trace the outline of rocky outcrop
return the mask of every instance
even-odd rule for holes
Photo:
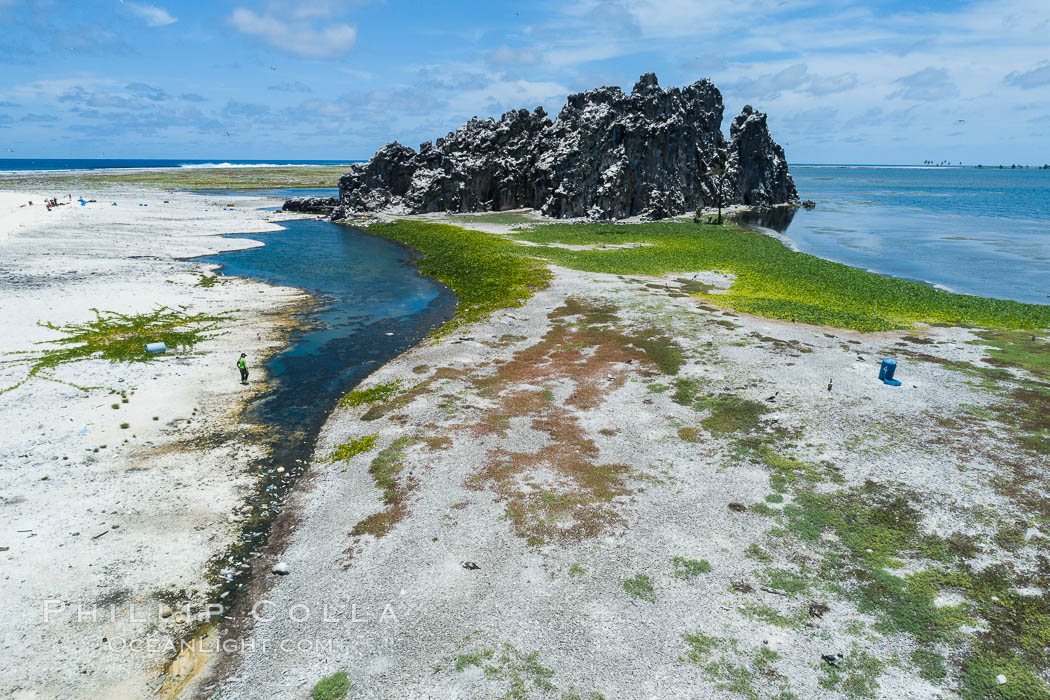
[[[728,161],[732,175],[734,190],[732,194],[733,201],[751,206],[764,207],[785,203],[797,203],[798,195],[789,171],[783,148],[774,142],[768,131],[765,114],[757,111],[747,104],[731,124],[728,151]]]
[[[339,206],[340,202],[338,198],[332,197],[296,197],[285,201],[281,211],[286,211],[330,215]]]
[[[395,142],[383,147],[367,163],[357,164],[339,180],[340,200],[335,218],[382,209],[403,213],[495,211],[530,207],[557,218],[619,219],[639,215],[648,219],[660,219],[717,203],[717,179],[706,174],[719,149],[726,149],[732,173],[723,180],[722,202],[762,205],[797,203],[798,198],[782,149],[769,136],[765,116],[748,106],[732,123],[728,144],[720,131],[724,108],[720,91],[707,79],[682,88],[661,89],[654,74],[643,75],[628,95],[616,87],[605,87],[571,96],[554,122],[543,109],[510,111],[497,120],[475,118],[447,136],[421,145],[419,152]]]

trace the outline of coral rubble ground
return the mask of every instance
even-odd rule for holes
[[[867,333],[767,319],[723,310],[693,294],[728,287],[734,280],[713,270],[656,277],[592,273],[554,267],[551,283],[519,308],[509,308],[410,351],[378,371],[331,418],[319,439],[308,485],[294,498],[296,529],[279,553],[290,574],[271,578],[260,595],[266,615],[239,631],[255,651],[241,655],[225,678],[206,678],[207,688],[238,699],[306,695],[318,678],[346,670],[351,697],[904,697],[1046,697],[1048,619],[1046,505],[1047,332],[916,326],[908,330]],[[898,357],[899,388],[878,381],[880,357]]]

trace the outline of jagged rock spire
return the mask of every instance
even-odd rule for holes
[[[463,212],[533,208],[556,218],[581,217],[617,219],[638,215],[653,219],[677,215],[716,201],[713,181],[704,174],[718,149],[726,149],[735,174],[726,184],[723,202],[765,205],[796,202],[797,197],[782,150],[769,136],[765,116],[748,107],[733,121],[728,145],[720,130],[724,110],[721,93],[708,79],[680,88],[660,89],[655,73],[642,75],[628,96],[617,87],[604,87],[570,96],[554,122],[543,109],[508,111],[498,120],[475,118],[444,137],[421,145],[419,152],[395,142],[381,148],[368,163],[355,165],[340,181],[341,213],[387,209],[409,213],[446,211]]]

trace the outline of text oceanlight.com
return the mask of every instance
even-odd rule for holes
[[[286,653],[344,654],[355,650],[356,646],[352,640],[329,638],[286,638],[274,639],[234,638],[222,639],[211,637],[179,641],[168,639],[141,638],[129,639],[119,637],[105,638],[101,645],[110,652],[125,654],[169,654],[189,651],[195,653],[208,653],[243,654],[275,652]],[[389,640],[388,645],[392,646],[394,640]]]

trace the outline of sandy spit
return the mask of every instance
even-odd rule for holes
[[[935,363],[902,361],[897,389],[878,382],[879,358],[894,354],[904,333],[864,334],[726,313],[678,292],[677,279],[627,278],[554,268],[553,284],[519,309],[509,309],[437,342],[417,346],[371,375],[362,388],[398,381],[418,392],[377,419],[365,407],[336,410],[319,437],[309,475],[286,506],[298,525],[270,561],[287,563],[289,575],[272,576],[256,602],[254,623],[234,643],[245,652],[191,690],[200,698],[306,698],[320,677],[345,669],[353,685],[348,698],[466,698],[503,696],[521,678],[530,697],[693,698],[726,695],[688,654],[684,635],[699,632],[738,642],[740,664],[767,648],[779,655],[766,691],[787,687],[799,697],[841,697],[820,685],[822,654],[860,649],[887,663],[879,679],[879,697],[926,698],[947,693],[892,660],[908,657],[915,644],[904,637],[854,632],[873,623],[850,602],[815,591],[808,596],[830,603],[830,612],[793,629],[769,624],[742,612],[760,605],[793,616],[811,601],[761,589],[765,570],[818,563],[817,553],[803,546],[780,547],[766,533],[771,521],[734,506],[760,504],[776,510],[791,502],[770,502],[769,471],[733,457],[732,438],[704,430],[705,413],[671,400],[676,379],[693,380],[702,393],[735,396],[767,405],[760,430],[794,433],[792,457],[823,466],[848,488],[869,479],[926,494],[924,528],[943,534],[972,527],[959,513],[976,505],[1010,516],[1011,503],[983,485],[994,469],[977,457],[962,458],[932,436],[934,417],[950,417],[993,399],[969,386],[966,377]],[[686,360],[675,377],[662,374],[651,364],[607,350],[541,350],[561,322],[580,323],[580,317],[561,310],[571,300],[612,305],[619,329],[654,329],[679,343]],[[923,352],[980,364],[982,353],[964,329],[920,328]],[[625,475],[612,499],[597,498],[573,468],[580,461]],[[325,459],[336,444],[376,434],[376,450],[333,465]],[[403,509],[393,511],[373,478],[377,457],[393,470]],[[674,557],[709,562],[711,572],[692,578],[675,575]],[[654,587],[652,602],[628,595],[624,583],[643,573]],[[763,566],[745,554],[752,543],[768,548],[773,559]],[[526,672],[530,660],[555,672],[540,685]],[[695,278],[718,287],[731,284],[725,276],[702,272]],[[993,453],[1003,447],[986,434],[972,438]],[[488,230],[513,235],[511,228],[488,224]]]
[[[237,422],[245,400],[266,385],[261,362],[282,343],[291,312],[309,300],[301,291],[232,278],[206,289],[197,282],[217,266],[185,262],[184,258],[262,244],[258,241],[222,239],[217,233],[276,232],[282,215],[258,210],[277,202],[255,197],[218,197],[120,188],[96,192],[59,193],[0,192],[0,353],[26,352],[59,335],[37,324],[44,321],[60,324],[90,320],[92,307],[126,313],[146,312],[158,306],[184,307],[191,312],[236,312],[225,334],[199,345],[195,352],[148,364],[113,364],[96,360],[61,367],[53,377],[79,385],[104,387],[85,393],[65,384],[38,379],[0,395],[0,606],[0,695],[6,697],[127,698],[147,696],[171,653],[171,645],[200,615],[199,603],[208,586],[202,579],[204,564],[238,534],[235,514],[253,481],[244,468],[255,454],[249,428]],[[242,350],[251,358],[252,386],[242,387],[233,362]],[[24,367],[0,366],[0,388],[22,379]],[[50,212],[42,205],[45,194],[69,203]],[[212,437],[239,433],[242,439],[223,442]]]

